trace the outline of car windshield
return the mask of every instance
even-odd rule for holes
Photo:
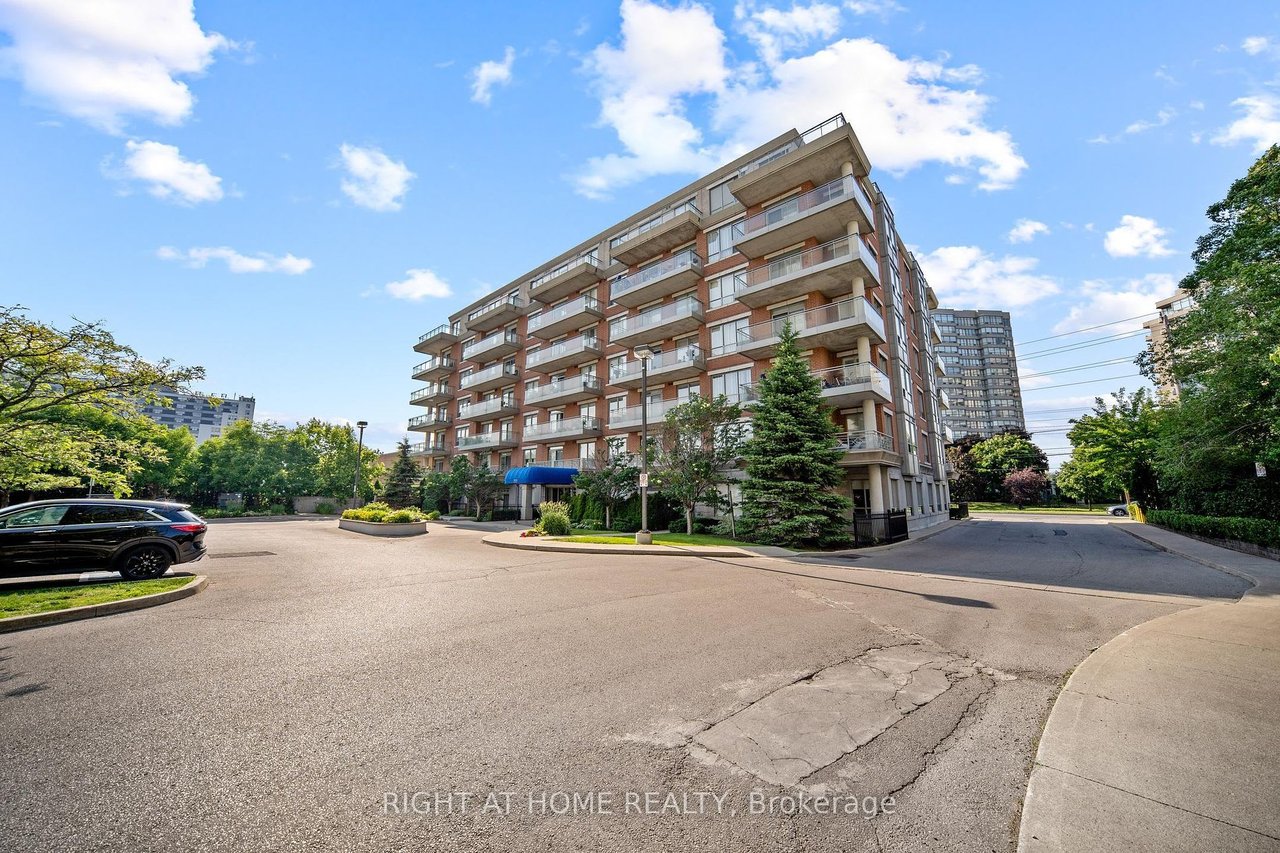
[[[69,507],[65,505],[50,505],[23,510],[18,510],[0,518],[0,529],[28,528],[55,525],[59,523],[67,512]]]

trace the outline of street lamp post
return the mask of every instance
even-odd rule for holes
[[[363,440],[363,433],[368,424],[366,421],[360,420],[356,424],[359,431],[358,450],[355,463],[355,472],[353,490],[353,505],[358,508],[360,504],[359,492],[360,480],[360,474],[362,466]]]
[[[635,356],[640,359],[642,366],[642,399],[641,403],[642,429],[641,447],[642,469],[640,486],[642,519],[641,530],[636,533],[636,545],[647,545],[652,543],[652,535],[649,529],[647,507],[648,481],[648,424],[647,411],[648,401],[647,384],[648,362],[655,355],[649,347],[639,347],[634,352]]]

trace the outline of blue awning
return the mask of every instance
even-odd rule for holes
[[[574,477],[578,473],[577,469],[569,468],[530,466],[511,468],[505,474],[504,481],[506,485],[571,485]]]

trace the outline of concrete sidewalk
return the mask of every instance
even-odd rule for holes
[[[730,557],[789,556],[795,552],[763,546],[739,547],[715,546],[667,545],[654,544],[647,546],[569,542],[546,537],[522,537],[519,530],[488,534],[481,539],[486,545],[534,551],[586,554],[606,554],[616,556],[638,555],[653,556],[695,556]],[[602,531],[601,535],[610,535]]]
[[[1163,550],[1252,581],[1256,585],[1238,603],[1207,605],[1164,616],[1130,629],[1098,649],[1075,670],[1056,702],[1045,727],[1025,798],[1019,841],[1020,851],[1229,851],[1280,850],[1280,712],[1280,563],[1224,549],[1150,526],[1119,522],[1125,531]]]

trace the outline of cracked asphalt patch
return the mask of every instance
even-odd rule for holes
[[[954,682],[977,676],[981,669],[977,663],[921,643],[871,649],[854,659],[830,667],[776,691],[693,737],[696,743],[764,781],[785,786],[796,785],[878,737],[907,716],[949,690]]]

